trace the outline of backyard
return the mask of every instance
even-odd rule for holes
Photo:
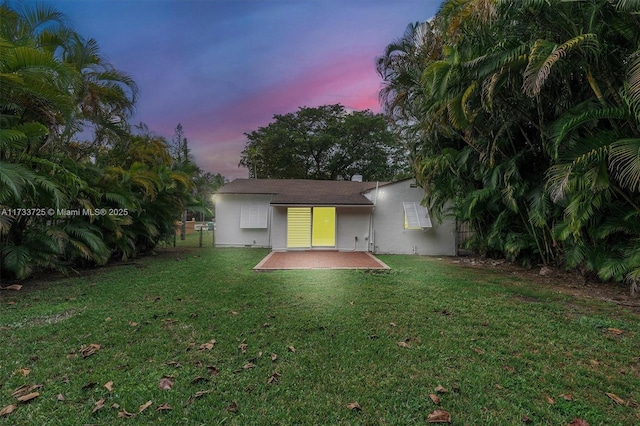
[[[183,247],[158,249],[156,255],[84,272],[73,278],[53,277],[25,282],[20,291],[0,290],[0,424],[69,425],[126,423],[131,424],[423,424],[429,419],[451,419],[451,424],[513,425],[530,423],[540,425],[628,425],[640,423],[640,341],[637,308],[590,298],[572,296],[507,271],[472,268],[448,259],[395,255],[379,256],[391,271],[322,270],[257,273],[251,270],[269,251],[261,249],[215,249],[207,239],[204,248]]]

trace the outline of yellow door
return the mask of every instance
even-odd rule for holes
[[[307,207],[302,208],[287,208],[287,248],[310,248],[311,244],[311,208]]]
[[[312,237],[312,246],[317,247],[335,247],[335,207],[313,207],[313,214]]]

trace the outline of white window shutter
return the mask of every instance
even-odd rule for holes
[[[267,228],[268,222],[268,204],[264,203],[252,203],[248,202],[242,204],[241,210],[240,225],[241,228]]]
[[[403,202],[403,205],[405,213],[405,220],[407,229],[431,228],[432,224],[429,215],[428,210],[418,202]]]

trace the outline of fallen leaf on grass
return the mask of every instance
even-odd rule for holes
[[[23,385],[17,388],[12,392],[12,396],[22,402],[35,398],[35,396],[25,399],[27,396],[35,394],[40,394],[37,392],[33,392],[34,390],[42,388],[44,386],[41,384],[37,384],[33,385]]]
[[[83,357],[84,358],[88,357],[96,353],[96,352],[102,348],[103,347],[99,344],[95,344],[93,343],[87,346],[83,345],[80,349],[80,351]]]
[[[274,372],[269,378],[267,382],[269,384],[277,384],[279,381],[280,376],[281,378],[281,374]]]
[[[65,399],[65,397],[60,393],[56,396],[56,400],[59,401],[64,401]]]
[[[236,311],[231,311],[230,314],[233,315],[238,315],[238,312]]]
[[[204,343],[199,346],[199,350],[201,351],[214,349],[213,348],[216,343],[216,341],[217,340],[213,339],[208,342]]]
[[[347,404],[347,408],[350,410],[355,411],[362,411],[362,409],[358,402],[356,402],[358,401]]]
[[[208,373],[213,376],[215,376],[219,374],[219,370],[214,366],[208,366],[207,369]]]
[[[246,370],[249,369],[255,368],[256,366],[255,364],[248,362],[250,363],[246,363],[242,368]]]
[[[556,403],[555,402],[554,399],[547,395],[545,395],[545,398],[546,402],[552,405]]]
[[[24,368],[17,370],[13,373],[16,374],[20,374],[24,377],[28,376],[30,374],[31,370],[28,368]]]
[[[242,354],[246,354],[248,345],[245,343],[243,343],[238,346]]]
[[[574,418],[571,422],[566,425],[569,426],[589,426],[589,423],[586,421],[580,418]]]
[[[560,394],[560,397],[567,401],[573,401],[573,396],[570,394]]]
[[[434,394],[429,394],[429,398],[431,399],[434,404],[439,405],[441,401],[441,398],[438,396]]]
[[[121,406],[117,403],[113,403],[115,404],[112,404],[111,408],[115,410],[118,410],[120,407]]]
[[[152,405],[152,401],[150,400],[144,404],[139,407],[139,413],[141,413],[145,410],[150,406]]]
[[[595,367],[598,367],[600,364],[600,362],[596,360],[590,360],[590,364]]]
[[[289,346],[288,349],[290,352],[296,352],[296,350],[294,346]]]
[[[480,355],[483,355],[486,351],[480,348],[475,347],[471,347],[471,349],[475,352]]]
[[[174,384],[174,377],[172,376],[163,376],[159,382],[158,384],[158,388],[162,390],[170,390],[173,388]]]
[[[190,351],[194,346],[195,348],[196,343],[195,342],[191,342],[187,345],[187,349],[186,347],[185,352],[186,352]]]
[[[0,290],[8,290],[17,291],[21,290],[22,286],[22,285],[21,285],[16,284],[5,287],[0,287]]]
[[[112,392],[113,390],[113,381],[109,381],[103,385],[109,392]]]
[[[172,406],[171,408],[167,403],[164,403],[156,408],[156,411],[167,411],[172,410]]]
[[[620,405],[626,405],[626,401],[615,394],[607,392],[605,392],[605,396],[606,395],[615,402]]]
[[[266,322],[264,323],[263,323],[261,327],[264,328],[269,327],[270,325],[270,323]]]
[[[195,401],[196,399],[200,398],[205,395],[211,392],[211,390],[207,390],[209,391],[200,391],[190,397],[184,405],[185,407],[189,405]]]
[[[412,346],[408,343],[404,341],[401,341],[397,342],[398,347],[410,349],[411,347]]]
[[[103,408],[104,406],[105,399],[101,399],[97,401],[96,402],[92,410],[92,413],[94,413],[99,410]]]
[[[612,334],[616,335],[620,335],[624,333],[623,330],[622,330],[615,328],[607,328],[607,332],[608,331]]]
[[[123,410],[117,413],[117,417],[120,418],[131,418],[135,417],[135,414],[128,412],[127,411],[123,409]]]
[[[12,404],[0,409],[0,417],[2,417],[11,414],[17,407],[17,406]]]
[[[427,423],[451,423],[451,418],[450,413],[444,410],[438,410],[434,411],[428,415],[427,419]]]
[[[237,401],[232,401],[232,403],[228,405],[225,409],[227,411],[233,413],[237,413],[239,408],[237,403],[235,402]]]
[[[532,423],[533,421],[529,416],[525,415],[524,414],[521,418],[521,421],[526,424]]]
[[[133,321],[129,321],[128,324],[133,327],[137,326],[139,324]]]
[[[278,356],[277,354],[273,353],[272,352],[270,356],[273,363],[274,362],[277,360]]]
[[[392,327],[396,327],[397,325],[396,323],[392,322],[391,322],[388,324]]]
[[[439,385],[435,388],[435,392],[440,393],[447,393],[448,391],[447,389],[440,385]]]
[[[166,363],[165,364],[165,365],[172,366],[176,368],[182,368],[182,366],[179,362],[175,361],[171,361]]]

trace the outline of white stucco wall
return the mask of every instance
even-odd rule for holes
[[[403,202],[421,202],[424,194],[422,189],[418,187],[412,188],[413,180],[405,180],[379,187],[376,193],[375,188],[364,195],[376,203],[373,215],[372,248],[373,253],[388,254],[448,255],[456,255],[456,233],[455,220],[447,219],[440,224],[432,218],[433,227],[422,230],[404,229],[404,213]]]
[[[365,207],[344,207],[336,206],[336,249],[345,251],[350,250],[363,251],[367,251],[369,242],[364,239],[368,236],[369,223],[369,213],[372,209]],[[275,250],[287,250],[287,207],[274,206],[272,208],[271,229],[272,227],[271,238],[272,248]]]
[[[365,196],[376,203],[375,207],[336,207],[336,249],[341,250],[371,251],[384,254],[457,255],[455,220],[448,219],[439,224],[432,218],[433,227],[422,230],[404,230],[404,216],[403,201],[421,202],[424,194],[420,187],[411,188],[412,180],[404,180],[369,191]],[[255,247],[270,247],[276,250],[286,250],[287,232],[287,207],[270,206],[271,195],[262,195],[216,194],[216,225],[215,242],[218,247],[250,246]],[[264,203],[268,208],[268,228],[240,228],[242,204],[247,202],[256,203]]]
[[[269,204],[271,199],[271,195],[248,195],[226,194],[217,194],[215,203],[216,213],[216,219],[215,242],[216,247],[236,247],[240,246],[267,247],[271,247],[269,227],[265,228],[240,228],[241,210],[243,204],[248,202]],[[271,215],[272,208],[268,207],[268,214],[267,225],[269,226],[272,220]]]
[[[371,207],[336,207],[337,217],[336,225],[337,237],[336,244],[338,250],[349,251],[368,251],[368,242],[369,226]]]

